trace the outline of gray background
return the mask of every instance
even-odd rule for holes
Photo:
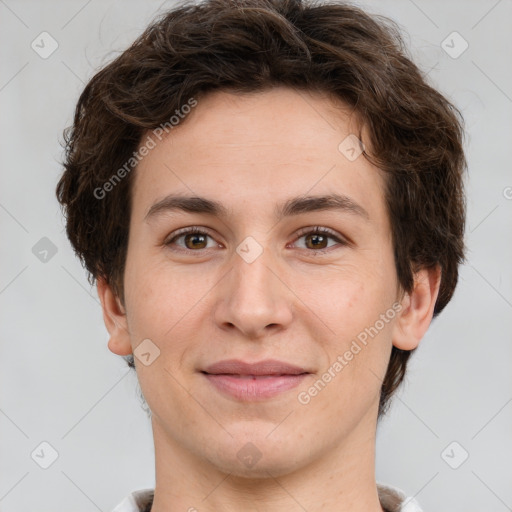
[[[98,298],[68,244],[54,191],[60,171],[62,129],[71,123],[74,106],[86,81],[139,34],[157,11],[173,4],[150,1],[28,1],[0,0],[0,130],[0,234],[0,511],[109,511],[131,490],[154,486],[153,451],[150,423],[139,398],[136,380],[122,359],[109,352]],[[512,511],[512,343],[512,174],[510,170],[512,131],[511,1],[464,1],[388,0],[358,2],[370,10],[393,17],[406,30],[414,57],[433,83],[463,110],[469,127],[467,154],[469,162],[467,243],[469,250],[455,297],[431,328],[410,363],[408,376],[387,418],[379,426],[377,445],[377,479],[401,488],[418,499],[425,511]],[[43,30],[49,32],[60,46],[45,60],[30,47]],[[458,58],[451,58],[440,45],[455,30],[470,44]],[[45,440],[58,451],[58,459],[46,470],[39,466],[51,452],[37,447]],[[38,242],[46,236],[58,251],[44,257]],[[461,49],[461,39],[447,39],[455,52]],[[455,470],[463,459],[467,450],[469,458]]]

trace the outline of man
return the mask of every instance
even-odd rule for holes
[[[407,360],[432,321],[452,297],[463,255],[464,216],[462,128],[458,111],[426,81],[403,52],[400,38],[390,21],[376,20],[359,9],[342,4],[310,4],[292,0],[213,0],[176,7],[151,25],[133,45],[91,80],[80,97],[72,129],[67,132],[65,170],[56,191],[67,215],[67,234],[98,288],[112,352],[129,358],[150,409],[155,447],[156,487],[131,494],[115,511],[339,511],[420,511],[418,504],[397,489],[375,482],[375,439],[377,423],[404,376]]]

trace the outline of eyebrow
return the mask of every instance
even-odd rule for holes
[[[341,194],[327,194],[329,195],[306,196],[301,196],[289,199],[282,204],[277,206],[275,210],[275,216],[279,220],[285,217],[318,211],[335,210],[357,215],[369,221],[369,214],[362,206],[349,197]],[[215,216],[221,218],[225,218],[229,216],[230,212],[223,204],[217,201],[203,197],[176,195],[170,194],[152,205],[145,216],[145,220],[148,221],[166,212],[181,211],[192,213],[205,214]]]

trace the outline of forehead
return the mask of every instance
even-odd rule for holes
[[[258,204],[261,208],[303,194],[342,193],[368,205],[371,211],[383,206],[383,175],[360,154],[359,138],[368,147],[369,143],[356,115],[350,107],[325,95],[280,87],[262,92],[237,94],[224,91],[211,93],[199,99],[191,112],[159,138],[149,131],[143,138],[151,137],[156,144],[138,164],[134,178],[134,213],[143,217],[155,201],[174,191],[205,197],[210,197],[230,203],[233,208]]]

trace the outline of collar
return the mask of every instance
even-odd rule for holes
[[[386,484],[377,482],[378,495],[382,506],[386,512],[423,512],[415,499],[407,497],[405,493],[399,489]],[[154,493],[154,489],[142,489],[133,492],[122,501],[112,512],[147,512],[153,500]]]

